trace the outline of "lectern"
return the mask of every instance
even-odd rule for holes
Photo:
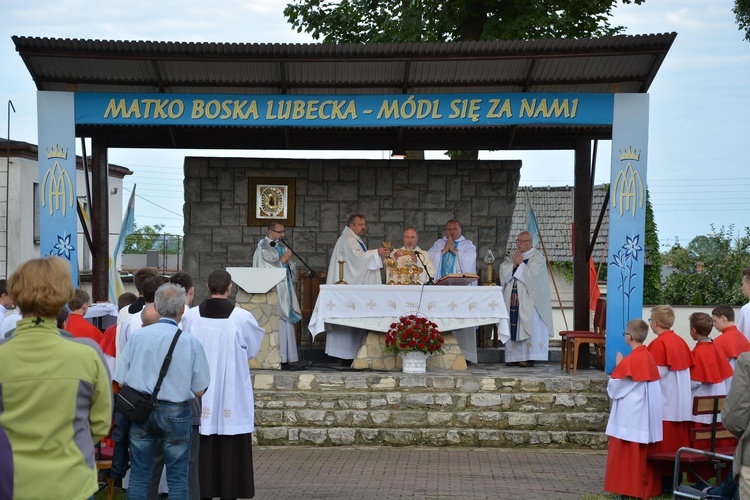
[[[251,312],[259,324],[266,332],[259,351],[255,358],[250,360],[249,364],[250,368],[261,369],[281,369],[278,323],[278,297],[274,287],[285,278],[286,269],[275,268],[233,267],[225,268],[239,288],[236,297],[236,305]]]

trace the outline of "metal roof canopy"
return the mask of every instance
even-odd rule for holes
[[[595,93],[646,93],[675,38],[677,33],[605,37],[594,39],[557,39],[440,43],[363,44],[257,44],[79,40],[13,36],[13,41],[40,91],[234,94],[278,95],[351,94],[519,93],[538,92]],[[76,126],[77,137],[105,137],[110,148],[258,149],[337,150],[345,149],[384,150],[397,148],[435,150],[458,149],[511,150],[574,149],[577,140],[611,139],[611,126],[537,126],[357,128],[265,127],[129,126]]]
[[[557,39],[439,43],[362,44],[254,44],[76,40],[13,36],[13,41],[40,91],[135,93],[293,95],[327,94],[550,93],[646,93],[674,40],[677,33],[649,35],[604,37],[595,39]],[[612,139],[612,126],[504,125],[481,127],[444,126],[388,128],[382,127],[277,127],[76,125],[77,137],[92,137],[94,167],[107,165],[107,148],[388,150],[397,147],[416,150],[507,150],[574,149],[575,203],[575,247],[583,257],[574,259],[575,330],[588,330],[589,260],[592,192],[591,141]],[[93,293],[95,300],[107,300],[108,258],[106,187],[106,168],[94,168],[94,206],[98,221],[94,223],[95,242]]]

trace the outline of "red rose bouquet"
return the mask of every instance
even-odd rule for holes
[[[391,324],[385,339],[386,349],[397,354],[401,352],[416,351],[422,352],[428,354],[443,354],[442,348],[444,340],[435,323],[425,318],[413,314],[400,317],[398,321]]]

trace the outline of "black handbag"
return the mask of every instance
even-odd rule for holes
[[[179,328],[175,334],[167,354],[162,365],[156,385],[151,395],[143,393],[131,387],[125,386],[121,387],[115,398],[115,408],[129,420],[142,425],[147,419],[154,407],[161,384],[168,370],[171,361],[174,348],[182,331]]]

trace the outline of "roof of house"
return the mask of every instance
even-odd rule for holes
[[[38,147],[37,145],[21,141],[8,140],[4,138],[0,138],[0,158],[21,158],[38,161]],[[133,175],[132,171],[125,167],[110,163],[109,166],[109,175],[113,177],[123,178],[127,175]],[[76,168],[83,171],[83,162],[82,157],[77,155],[76,158]],[[91,165],[90,155],[88,164]]]
[[[518,233],[527,229],[528,208],[530,200],[548,257],[551,262],[572,262],[572,233],[574,194],[574,188],[570,186],[550,187],[537,187],[523,186],[518,188],[516,203],[511,222],[511,238],[515,238]],[[604,215],[592,254],[596,263],[607,261],[606,249],[609,233],[609,210],[605,209]],[[591,235],[600,216],[602,206],[608,187],[604,185],[594,186],[592,194],[592,211],[591,215],[592,225]],[[537,241],[537,248],[542,251],[542,245]]]

